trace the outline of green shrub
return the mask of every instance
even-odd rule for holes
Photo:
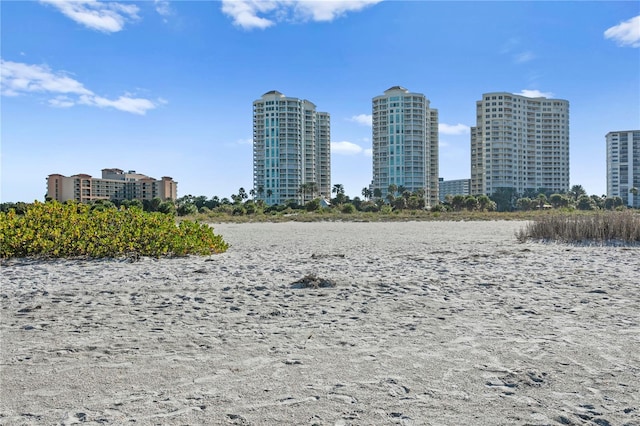
[[[213,209],[213,212],[223,214],[232,215],[233,213],[234,207],[231,205],[223,204]]]
[[[345,214],[352,214],[356,212],[356,208],[353,204],[349,203],[345,204],[344,204],[341,209],[341,212]]]
[[[380,209],[380,207],[372,201],[365,201],[360,204],[360,211],[367,212],[378,212]]]
[[[320,203],[320,199],[318,198],[308,201],[305,206],[306,211],[308,211],[310,212],[319,210],[321,206]]]
[[[170,201],[164,201],[158,206],[158,210],[160,213],[174,215],[176,212],[176,208],[174,203]]]
[[[446,209],[444,205],[439,203],[431,207],[430,211],[434,213],[438,212],[442,212],[446,211]]]
[[[198,213],[198,209],[196,205],[194,204],[189,203],[185,203],[178,206],[177,210],[177,214],[180,216],[194,215],[194,214]],[[163,207],[164,203],[159,206],[158,211],[160,211],[164,213],[168,213],[167,212],[163,210]]]
[[[44,203],[36,202],[27,208],[24,215],[18,215],[13,209],[7,213],[0,213],[0,258],[39,256],[48,257],[115,257],[134,254],[141,256],[184,256],[190,254],[206,255],[224,252],[228,247],[221,237],[214,234],[211,226],[189,221],[183,221],[177,226],[173,216],[160,213],[147,213],[137,208],[93,210],[87,205],[71,203],[60,204],[56,202]]]
[[[246,214],[251,215],[253,215],[259,212],[260,212],[260,210],[257,205],[253,202],[247,202],[245,205]]]
[[[580,210],[593,210],[597,207],[596,206],[594,202],[590,197],[586,195],[583,195],[578,198],[577,203],[577,208]]]
[[[386,204],[381,207],[380,212],[385,215],[388,215],[392,213],[393,212],[393,208],[389,205],[386,205]]]

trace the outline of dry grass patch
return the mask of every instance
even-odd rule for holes
[[[539,216],[515,234],[519,242],[524,242],[528,240],[556,241],[570,243],[599,243],[606,244],[615,243],[640,244],[640,214],[632,211],[624,211],[622,212],[610,212],[587,215],[559,215]]]

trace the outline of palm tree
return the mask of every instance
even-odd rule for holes
[[[485,194],[482,194],[477,197],[477,202],[478,200],[480,210],[484,211],[487,210],[491,210],[493,201],[492,203],[491,199]]]
[[[364,186],[361,193],[366,200],[367,200],[371,197],[372,193],[372,192],[369,188],[365,187]]]
[[[398,189],[398,186],[394,184],[390,184],[388,187],[388,193],[394,196]]]
[[[403,210],[407,208],[407,200],[403,197],[399,197],[395,199],[394,199],[392,204],[394,208],[399,210]]]
[[[335,198],[334,199],[335,203],[339,205],[343,204],[345,199],[344,190],[344,186],[341,184],[335,184],[332,189],[332,193],[336,194]]]
[[[317,185],[316,182],[310,182],[308,183],[309,187],[309,191],[312,199],[315,198],[318,193],[319,190]]]
[[[267,198],[270,198],[273,194],[273,190],[269,189],[268,188],[266,192]]]
[[[307,188],[308,188],[307,184],[305,183],[301,183],[298,189],[298,194],[301,194],[302,196],[302,202],[299,204],[303,204],[306,197]]]
[[[211,209],[218,207],[220,204],[220,200],[218,196],[214,196],[209,200],[207,201],[206,206]]]
[[[395,197],[392,192],[389,192],[386,197],[386,198],[389,203],[389,204],[393,204]]]
[[[639,192],[638,188],[636,187],[632,187],[629,189],[629,193],[632,195],[629,197],[629,201],[628,204],[632,206],[634,206],[635,197],[638,196]]]
[[[315,194],[317,193],[318,189],[317,184],[314,182],[309,182],[301,184],[298,192],[303,195],[302,196],[302,204],[306,203],[307,194],[311,194],[311,199],[315,198]]]
[[[256,190],[252,188],[249,192],[249,193],[253,199],[254,197],[255,199],[256,194]]]
[[[569,195],[576,201],[583,195],[587,195],[585,189],[581,186],[583,185],[573,185],[569,191]]]
[[[381,198],[382,196],[382,190],[379,188],[375,188],[373,191],[373,196],[377,198]]]
[[[479,204],[475,196],[471,195],[469,195],[465,197],[464,202],[463,202],[465,207],[468,211],[472,211],[477,209],[479,205]]]
[[[248,196],[244,188],[242,187],[240,188],[239,189],[238,196],[241,201],[248,198]]]
[[[451,203],[452,208],[456,211],[460,211],[464,205],[465,200],[465,196],[460,194],[458,194],[453,196]]]
[[[198,196],[193,199],[193,201],[198,210],[203,207],[205,206],[207,200],[206,196]]]
[[[539,193],[537,197],[538,204],[538,208],[541,209],[543,209],[545,204],[547,203],[547,198],[545,194],[543,193]]]

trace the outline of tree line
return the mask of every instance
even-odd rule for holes
[[[318,186],[312,182],[301,185],[299,191],[301,199],[292,199],[281,205],[269,205],[261,198],[263,194],[272,195],[271,189],[265,192],[260,188],[247,191],[242,187],[229,197],[184,195],[175,200],[163,200],[158,197],[148,200],[96,200],[89,203],[92,209],[102,210],[112,208],[126,209],[134,207],[147,212],[158,212],[183,216],[194,215],[198,213],[220,213],[232,215],[249,215],[261,213],[271,214],[294,210],[317,211],[322,209],[337,210],[344,213],[353,213],[357,211],[390,213],[394,211],[415,210],[425,210],[427,206],[424,189],[410,191],[403,186],[389,185],[387,195],[383,198],[381,189],[371,190],[365,187],[361,192],[362,197],[357,196],[352,198],[346,195],[344,185],[334,184],[331,191],[332,196],[328,201],[318,197]],[[443,201],[430,208],[432,212],[460,211],[524,211],[540,209],[617,210],[626,208],[622,198],[593,195],[588,195],[581,185],[574,185],[567,193],[556,193],[546,189],[528,190],[519,195],[513,188],[498,188],[492,195],[447,195]],[[13,203],[0,203],[0,211],[7,212],[11,210],[23,215],[29,204],[23,202]],[[629,192],[638,195],[638,189],[632,188]],[[304,202],[308,195],[312,196],[311,200]]]

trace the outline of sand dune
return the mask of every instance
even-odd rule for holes
[[[226,254],[175,259],[41,261],[17,259],[2,263],[0,424],[142,424],[337,425],[640,425],[640,247],[579,247],[559,244],[517,243],[513,234],[523,222],[415,222],[407,223],[323,223],[219,224],[214,227],[232,245]],[[311,273],[336,283],[332,288],[292,288],[292,283]]]

